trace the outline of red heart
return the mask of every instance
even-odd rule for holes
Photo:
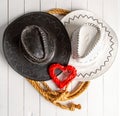
[[[59,88],[62,88],[69,84],[72,80],[76,77],[77,73],[76,69],[72,66],[69,65],[65,67],[59,64],[52,64],[49,68],[49,74],[50,76]],[[58,79],[56,73],[55,75],[55,70],[58,69],[59,69],[64,72],[67,71],[71,72],[70,73],[67,78],[63,81],[62,81]]]

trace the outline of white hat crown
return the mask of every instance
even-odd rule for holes
[[[86,57],[94,48],[99,40],[100,40],[101,35],[99,27],[96,27],[98,26],[92,23],[86,23],[84,24],[80,27],[75,30],[72,35],[72,50],[73,58],[77,59]]]

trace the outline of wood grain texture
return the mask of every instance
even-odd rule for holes
[[[83,0],[85,1],[81,0],[71,0],[71,6],[72,10],[83,9],[87,9],[88,4],[88,0]]]
[[[104,89],[103,81],[104,75],[103,75],[98,78],[92,81],[91,82],[91,83],[88,89],[88,116],[97,116],[95,115],[99,116],[103,116],[103,87]],[[98,17],[102,18],[103,14],[103,1],[101,0],[88,0],[88,10],[89,10],[95,13]]]
[[[119,68],[117,68],[118,66],[118,60],[119,62],[118,58],[119,60],[118,56],[112,66],[104,76],[105,76],[104,81],[104,114],[105,116],[109,115],[111,116],[115,115],[117,116],[118,114],[118,76]],[[117,32],[118,25],[117,24],[118,20],[117,22],[118,18],[117,20],[118,13],[117,0],[116,2],[113,0],[104,0],[103,8],[104,12],[103,16],[105,21]]]
[[[0,115],[3,116],[7,116],[8,114],[8,66],[6,62],[5,58],[3,54],[2,45],[3,34],[6,27],[8,23],[8,6],[7,8],[8,4],[8,1],[6,0],[2,1],[0,1]]]
[[[42,11],[46,11],[53,8],[56,8],[58,6],[56,5],[57,1],[55,0],[41,0],[41,9]]]
[[[39,11],[40,9],[40,0],[25,0],[25,12],[30,12]]]
[[[23,110],[24,112],[23,105],[24,105],[23,102],[23,77],[21,76],[17,73],[9,66],[9,71],[8,73],[9,77],[8,82],[9,80],[9,102],[8,106],[9,108],[8,113],[9,111],[8,115],[10,116],[14,116],[18,115],[19,116],[24,114]],[[15,0],[9,0],[9,23],[11,22],[19,16],[23,14],[24,12],[24,0],[17,1]]]
[[[117,26],[118,24],[117,31],[118,41],[120,44],[120,25],[119,27],[120,23],[120,11],[119,13],[120,9],[120,0],[118,0],[117,2],[118,12],[117,10],[118,14],[118,20],[117,24],[118,22]],[[119,112],[118,110],[118,116],[120,115],[120,109],[119,111],[120,107],[120,79],[119,79],[118,79],[118,92],[119,90],[118,95],[118,108]],[[119,48],[117,58],[117,63],[120,64],[120,59],[119,61],[120,53],[120,46]],[[118,78],[120,78],[120,71],[119,71],[117,75],[118,77]],[[117,65],[117,68],[120,69],[120,65]]]
[[[72,4],[71,0],[56,0],[57,2],[57,8],[61,8],[69,10],[71,10],[71,2]]]
[[[2,40],[4,31],[8,23],[12,22],[15,19],[19,16],[25,13],[29,12],[38,11],[43,10],[41,11],[46,11],[53,8],[62,8],[70,10],[81,9],[86,9],[91,11],[98,15],[98,17],[100,17],[104,19],[115,31],[117,33],[118,39],[120,42],[120,37],[119,39],[120,33],[120,13],[118,12],[120,9],[120,1],[118,0],[62,0],[9,0],[0,0],[0,73],[0,116],[56,116],[75,116],[79,115],[84,116],[118,116],[118,97],[119,99],[118,90],[119,92],[118,85],[118,81],[120,76],[119,72],[120,66],[119,55],[120,57],[120,50],[118,50],[118,54],[115,60],[115,61],[109,70],[103,75],[99,78],[92,81],[91,81],[90,85],[86,91],[76,99],[70,101],[70,102],[79,103],[83,106],[81,110],[77,110],[73,112],[65,110],[63,110],[55,106],[44,99],[26,80],[26,79],[21,76],[17,73],[9,66],[8,65],[4,57],[4,55],[2,49]],[[75,86],[77,82],[73,81],[71,85],[70,89],[74,87]],[[51,87],[55,88],[55,87],[51,81],[48,81],[48,83]]]

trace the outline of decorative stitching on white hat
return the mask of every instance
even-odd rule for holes
[[[111,44],[110,47],[109,55],[106,57],[106,59],[102,65],[100,65],[100,67],[96,69],[96,70],[89,73],[85,73],[85,74],[80,73],[77,75],[78,77],[81,76],[84,78],[87,76],[91,76],[92,74],[96,74],[97,72],[102,70],[102,68],[106,66],[106,62],[107,64],[112,56],[113,46],[115,44],[113,40],[113,38],[110,34],[110,31],[108,31],[106,26],[103,25],[103,23],[98,21],[98,19],[93,18],[93,16],[89,16],[80,14],[81,15],[77,16],[76,15],[72,18],[70,18],[69,17],[68,22],[64,22],[64,25],[69,24],[72,19],[73,21],[76,17],[78,20],[81,16],[83,18],[87,17],[89,20],[90,18],[94,21],[97,21],[97,23],[101,25],[103,29],[104,27],[105,31],[106,33],[107,31],[109,38],[110,36],[110,40],[109,40]]]

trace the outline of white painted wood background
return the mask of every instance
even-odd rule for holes
[[[79,116],[77,115],[84,116],[118,116],[118,110],[119,112],[118,105],[118,83],[120,75],[117,73],[119,73],[120,65],[119,57],[120,55],[120,51],[119,51],[114,63],[107,73],[106,73],[98,79],[91,81],[91,83],[87,91],[86,90],[83,94],[73,101],[82,105],[82,109],[81,110],[77,110],[73,112],[59,109],[61,108],[56,107],[42,98],[30,84],[21,76],[11,69],[11,68],[7,63],[4,57],[2,49],[2,39],[4,30],[8,24],[9,23],[17,17],[27,12],[44,10],[44,11],[48,10],[52,8],[63,8],[71,10],[80,9],[86,9],[90,10],[94,12],[100,17],[104,19],[115,31],[117,34],[119,40],[120,38],[120,15],[118,11],[120,11],[120,0],[0,0],[0,116],[55,116]]]

